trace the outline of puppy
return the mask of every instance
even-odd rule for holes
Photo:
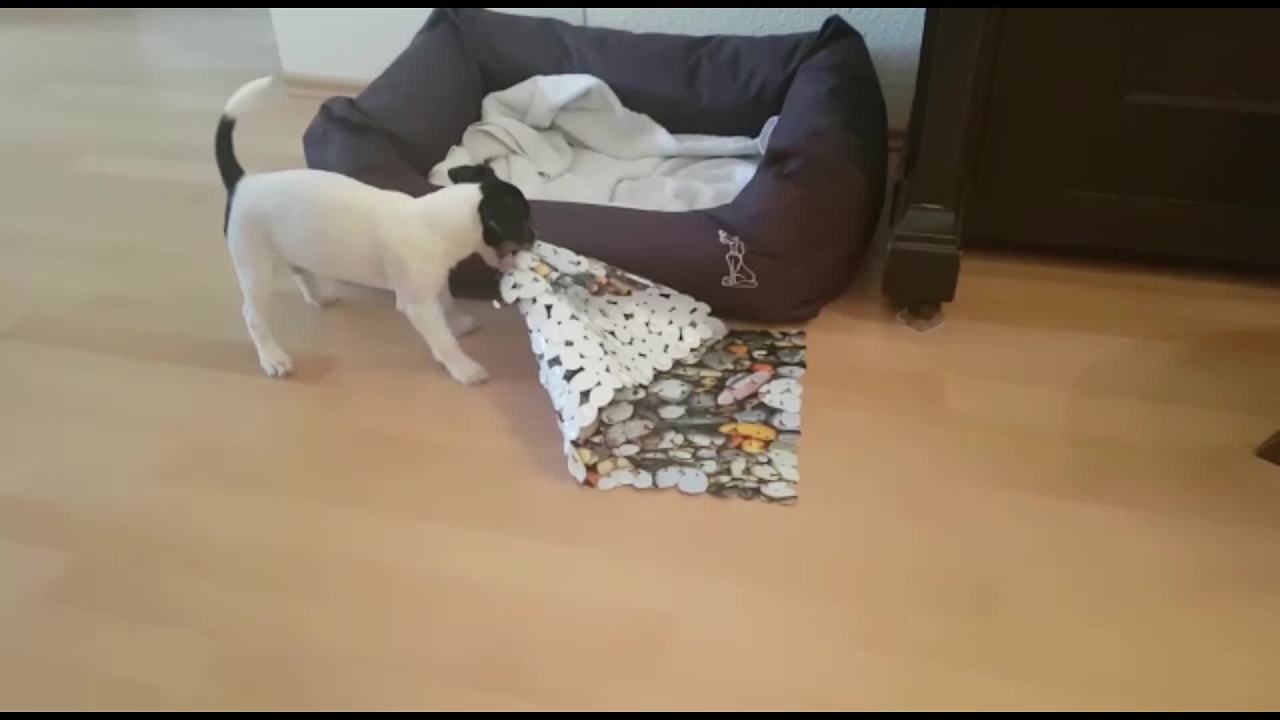
[[[328,302],[317,285],[317,277],[395,291],[397,309],[405,314],[438,360],[458,383],[473,384],[486,381],[487,371],[463,352],[456,339],[478,327],[471,318],[453,312],[448,280],[451,268],[475,253],[497,268],[514,249],[531,247],[534,238],[528,202],[517,187],[499,180],[485,165],[456,168],[449,176],[456,184],[420,198],[378,189],[336,173],[305,168],[246,176],[234,153],[232,137],[238,115],[272,83],[269,77],[247,83],[228,100],[215,135],[216,162],[228,195],[223,227],[243,297],[243,317],[265,374],[279,378],[292,372],[292,361],[273,336],[267,316],[276,268],[287,266],[307,303],[320,307]]]

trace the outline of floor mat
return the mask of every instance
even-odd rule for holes
[[[678,488],[681,492],[785,502],[797,499],[800,414],[806,359],[805,333],[798,331],[729,330],[704,304],[676,291],[541,241],[529,252],[520,253],[500,283],[503,300],[518,305],[525,318],[543,386],[549,393],[558,416],[570,473],[581,483],[598,488]]]

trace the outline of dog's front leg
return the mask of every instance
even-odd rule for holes
[[[455,380],[464,384],[477,384],[485,382],[488,378],[487,371],[463,352],[450,328],[442,306],[437,298],[423,301],[412,298],[403,298],[397,297],[397,304],[402,310],[425,341],[435,358],[442,363]]]
[[[451,332],[456,337],[462,337],[478,329],[480,325],[473,317],[456,311],[454,307],[454,300],[447,286],[437,297]],[[406,309],[409,302],[403,294],[397,292],[395,308],[399,311],[407,314]]]
[[[455,337],[462,337],[479,329],[479,323],[471,316],[460,312],[456,309],[453,297],[447,283],[438,295],[437,299],[444,313],[451,331]]]

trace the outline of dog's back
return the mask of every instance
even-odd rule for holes
[[[412,200],[407,196],[380,190],[339,174],[316,170],[301,169],[249,175],[241,181],[230,212],[228,238],[234,242],[268,243],[285,263],[306,268],[317,274],[373,287],[385,287],[387,283],[382,255],[382,238],[395,235]]]

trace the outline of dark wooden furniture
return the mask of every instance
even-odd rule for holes
[[[1275,464],[1280,465],[1280,430],[1274,434],[1258,448],[1257,453],[1258,456]]]
[[[928,307],[953,299],[962,246],[1090,254],[1268,273],[1280,271],[1280,9],[1174,9],[928,9],[903,180],[894,199],[895,223],[884,278],[884,291],[897,305]]]

